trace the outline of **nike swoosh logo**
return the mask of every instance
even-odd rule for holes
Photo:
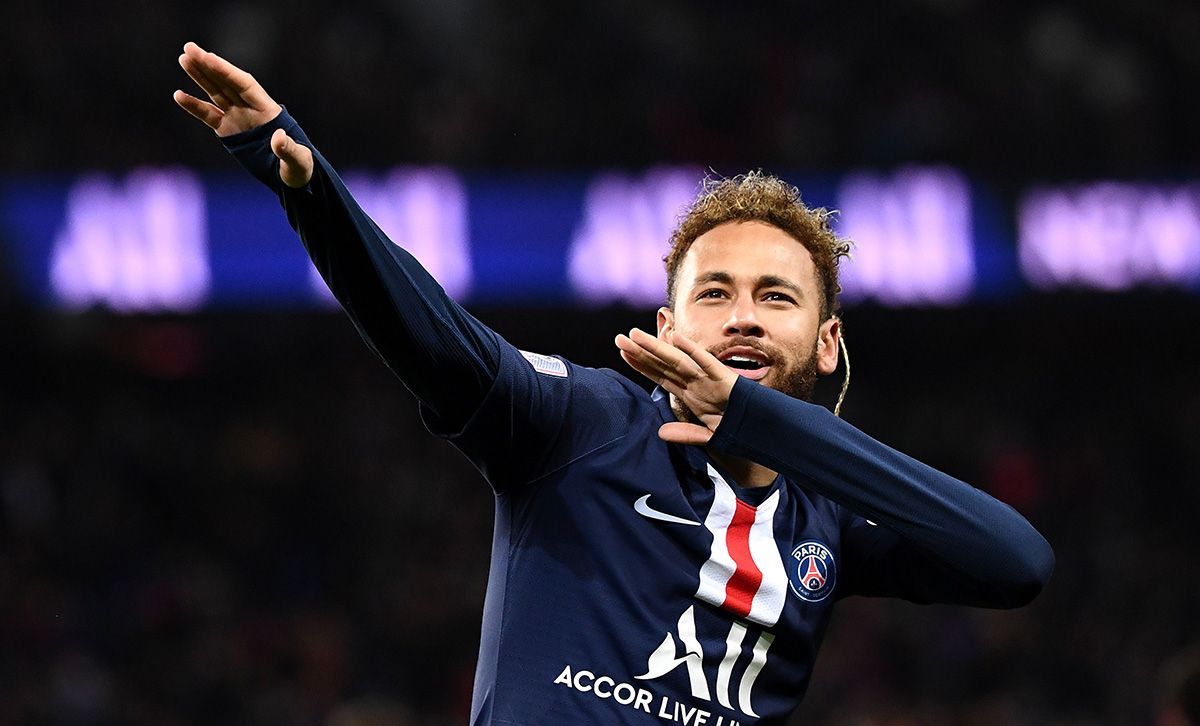
[[[652,495],[648,494],[641,497],[635,502],[634,507],[636,512],[646,517],[670,523],[681,524],[695,526],[700,526],[700,522],[690,520],[682,518],[653,509],[649,506],[648,501]]]

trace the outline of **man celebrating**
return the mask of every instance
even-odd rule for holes
[[[783,723],[801,700],[834,601],[854,593],[993,607],[1023,606],[1044,587],[1054,564],[1047,542],[1012,508],[869,437],[808,400],[816,375],[834,372],[839,350],[837,263],[848,247],[831,232],[824,211],[806,209],[794,188],[759,173],[707,184],[673,235],[667,260],[669,305],[658,310],[657,337],[636,329],[615,338],[623,360],[659,386],[651,395],[622,376],[515,348],[450,300],[414,258],[382,235],[296,123],[249,74],[190,42],[178,60],[212,102],[176,91],[175,102],[214,130],[237,160],[276,193],[317,268],[368,344],[417,396],[426,427],[453,442],[480,470],[496,492],[495,533],[472,708],[472,724],[649,724],[664,720],[714,726]]]

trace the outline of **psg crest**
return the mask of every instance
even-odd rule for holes
[[[818,602],[831,595],[836,583],[836,565],[832,552],[822,543],[810,540],[799,544],[793,551],[787,568],[792,591],[803,600],[810,602]]]

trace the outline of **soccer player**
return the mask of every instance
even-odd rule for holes
[[[625,362],[658,385],[652,395],[619,374],[517,349],[451,301],[413,257],[382,235],[295,121],[247,72],[189,42],[178,61],[211,100],[175,92],[176,103],[213,129],[240,163],[275,192],[311,258],[365,340],[416,396],[427,428],[453,442],[479,469],[496,493],[495,531],[471,714],[472,724],[650,724],[664,721],[713,726],[783,723],[802,699],[833,603],[853,594],[1004,608],[1025,605],[1044,587],[1053,567],[1052,549],[1021,515],[984,493],[870,438],[808,399],[816,376],[835,371],[840,343],[837,264],[847,245],[830,231],[824,212],[806,209],[793,188],[759,173],[708,184],[673,236],[667,262],[669,303],[657,313],[657,336],[636,329],[614,340]]]

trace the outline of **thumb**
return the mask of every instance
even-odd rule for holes
[[[713,432],[705,426],[681,422],[664,423],[658,431],[659,437],[666,442],[690,445],[705,445],[711,439]]]
[[[295,141],[282,129],[276,129],[271,138],[271,148],[273,152],[280,160],[280,177],[287,186],[294,188],[304,187],[311,179],[313,172],[314,164],[312,151],[306,146]]]

